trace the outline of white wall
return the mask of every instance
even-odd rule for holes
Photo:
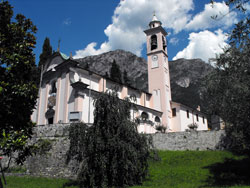
[[[69,88],[69,94],[67,102],[68,102],[68,113],[75,111],[74,110],[74,103],[75,99],[74,101],[75,97],[74,98],[75,94],[75,91],[74,93],[73,89],[71,85]],[[67,118],[66,122],[69,122],[69,119]]]
[[[66,78],[66,74],[64,73],[61,77],[60,87],[59,92],[60,92],[59,95],[59,99],[56,100],[59,100],[59,111],[58,115],[59,113],[58,121],[61,121],[59,120],[63,121],[64,117],[65,106],[66,100],[65,102],[66,98],[65,100],[65,94],[66,90],[65,92]],[[57,123],[56,121],[55,123]]]
[[[80,81],[88,85],[91,85],[91,89],[97,91],[99,91],[99,80],[96,76],[92,75],[85,74],[83,73],[78,73],[80,74],[75,73],[74,76],[74,78],[76,82],[79,81],[80,78],[82,80]],[[91,83],[90,81],[91,79]]]
[[[161,91],[159,90],[154,90],[153,93],[153,101],[154,109],[160,111],[161,111]]]
[[[185,130],[190,128],[187,126],[193,123],[193,119],[192,110],[181,107],[180,110],[181,126],[181,130],[179,131],[185,131]],[[187,116],[187,111],[185,110],[189,110],[189,119]]]
[[[204,115],[199,112],[195,110],[190,109],[183,106],[172,106],[172,108],[176,108],[176,114],[177,116],[172,118],[171,123],[172,121],[172,125],[177,129],[174,131],[184,131],[190,128],[187,126],[194,123],[196,123],[198,126],[197,130],[208,130],[207,124],[207,120]],[[189,119],[187,116],[187,110],[189,110]],[[204,117],[205,123],[203,123],[203,115]],[[198,114],[198,122],[197,119],[196,114]],[[179,125],[181,126],[178,126]]]
[[[128,97],[133,96],[131,95],[135,95],[136,99],[136,101],[131,101],[131,102],[141,105],[141,99],[140,101],[141,93],[136,90],[129,88],[128,89]]]
[[[94,113],[94,108],[93,103],[94,101],[92,97],[89,98],[89,93],[87,92],[84,96],[83,101],[83,105],[82,110],[83,108],[82,115],[82,121],[85,123],[92,123],[94,122],[94,116],[93,111]],[[90,110],[90,122],[89,121],[89,108]],[[89,105],[90,103],[90,107]]]
[[[44,124],[45,118],[46,102],[46,84],[44,84],[41,88],[40,100],[40,104],[39,115],[38,125],[40,125]]]
[[[117,93],[119,98],[121,98],[121,90],[122,90],[121,86],[112,82],[113,81],[106,80],[106,90],[110,91],[114,91],[114,89],[118,89]]]

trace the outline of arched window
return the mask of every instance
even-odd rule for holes
[[[166,41],[164,36],[162,36],[162,37],[163,46],[164,52],[167,46]]]
[[[149,116],[146,112],[142,112],[141,117],[142,120],[148,120],[149,118]]]
[[[135,94],[133,92],[130,96],[131,102],[137,103],[137,99]]]
[[[56,81],[54,81],[51,83],[51,87],[50,94],[55,94],[57,91],[56,85]]]
[[[48,124],[53,124],[54,122],[55,109],[54,111],[51,107],[50,110],[49,108],[45,114],[46,119],[47,117]]]
[[[157,115],[155,118],[155,122],[159,124],[161,121],[159,117]]]
[[[156,35],[152,35],[151,38],[151,50],[157,49],[157,36]]]

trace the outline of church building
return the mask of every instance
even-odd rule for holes
[[[208,130],[208,125],[206,116],[198,109],[194,109],[171,100],[171,93],[170,78],[166,37],[167,33],[162,26],[162,24],[154,15],[152,20],[149,24],[149,28],[144,31],[146,35],[147,45],[148,81],[148,91],[146,92],[114,81],[102,75],[79,66],[79,62],[72,58],[70,58],[59,52],[55,52],[47,61],[43,70],[38,99],[37,106],[32,115],[32,121],[38,125],[51,124],[68,123],[78,121],[90,124],[94,121],[93,113],[94,109],[93,102],[96,96],[103,92],[110,91],[115,88],[118,92],[118,97],[122,99],[133,96],[136,100],[134,102],[136,106],[137,110],[131,108],[131,120],[140,119],[140,123],[138,127],[138,131],[144,133],[153,133],[157,132],[157,126],[164,126],[167,132],[171,132],[184,131],[190,128],[190,126],[195,124],[198,130]]]

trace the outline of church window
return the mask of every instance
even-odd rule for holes
[[[188,119],[189,117],[189,110],[186,110],[187,116]]]
[[[197,113],[196,116],[197,121],[199,121],[199,117]]]
[[[172,111],[172,116],[175,117],[176,115],[176,108],[173,108]]]
[[[157,36],[156,35],[152,35],[151,38],[151,50],[153,50],[157,49]]]
[[[135,94],[133,92],[130,96],[130,98],[132,101],[133,102],[137,103],[137,98]]]
[[[149,118],[149,116],[146,112],[142,112],[141,117],[142,120],[148,120]]]
[[[56,81],[53,81],[51,85],[50,95],[51,94],[53,94],[57,92],[56,83]]]
[[[163,48],[165,52],[166,47],[167,47],[166,43],[165,38],[166,37],[162,36]]]
[[[159,124],[161,122],[159,117],[157,115],[155,118],[155,122]]]

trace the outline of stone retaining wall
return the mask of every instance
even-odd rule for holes
[[[27,170],[27,174],[38,176],[60,177],[71,178],[75,178],[80,165],[75,160],[71,160],[67,165],[66,163],[66,154],[69,148],[69,140],[68,136],[69,124],[58,124],[52,125],[38,126],[34,128],[34,135],[31,142],[43,141],[42,142],[46,143],[47,148],[35,156],[29,157],[24,166]],[[152,135],[153,139],[153,143],[156,149],[163,150],[214,150],[218,149],[220,138],[225,132],[221,130],[219,131],[205,131],[197,132],[193,131],[189,132],[167,133],[166,134],[158,133]]]
[[[220,148],[220,141],[223,136],[226,132],[224,130],[221,130],[217,131],[200,131],[182,132],[168,133],[164,134],[160,133],[157,133],[153,135],[153,143],[155,147],[156,148],[160,150],[216,150]]]

